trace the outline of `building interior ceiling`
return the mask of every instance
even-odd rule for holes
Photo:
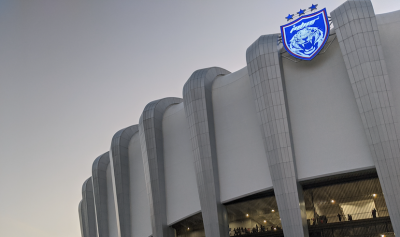
[[[258,223],[258,225],[264,225],[268,226],[275,225],[273,226],[280,225],[280,220],[279,213],[276,201],[275,196],[271,196],[253,200],[232,204],[227,206],[228,217],[229,223],[250,219]]]

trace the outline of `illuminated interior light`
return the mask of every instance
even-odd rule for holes
[[[246,217],[249,217],[249,214],[246,214]]]
[[[373,197],[376,197],[377,195],[378,194],[373,194]]]
[[[275,210],[272,210],[272,212],[275,212]]]
[[[264,220],[264,224],[265,223],[268,221]]]
[[[332,200],[331,199],[331,203],[334,203],[336,201]]]

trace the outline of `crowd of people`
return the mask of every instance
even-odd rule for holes
[[[265,226],[261,225],[259,227],[256,223],[256,226],[252,228],[240,227],[234,228],[234,229],[230,231],[230,236],[236,236],[262,232],[272,231],[283,230],[278,225],[276,226],[272,226],[269,228]]]
[[[326,216],[321,216],[316,213],[315,214],[315,218],[313,218],[311,219],[312,223],[312,225],[328,223],[328,220]],[[337,215],[339,222],[343,221],[341,220],[345,221],[346,217],[346,215],[343,215],[339,213]],[[375,208],[371,211],[372,217],[372,218],[376,218],[377,216],[377,211]],[[353,220],[353,216],[351,214],[347,214],[347,219],[348,221],[352,221]]]
[[[376,218],[377,216],[377,211],[375,208],[371,211],[372,217],[372,218]],[[344,221],[344,215],[341,215],[339,212],[338,216],[337,214],[339,222],[341,222],[343,218]],[[350,221],[354,220],[353,219],[352,215],[348,214],[347,216],[347,220]]]
[[[245,235],[249,234],[262,232],[273,231],[282,230],[282,228],[278,226],[279,225],[275,226],[267,227],[262,225],[258,226],[256,223],[256,226],[252,228],[240,227],[235,228],[231,229],[229,235],[232,236],[236,236]],[[328,218],[324,215],[320,216],[315,211],[315,218],[311,218],[312,224],[312,225],[323,224],[328,223]],[[340,214],[336,214],[340,223],[343,220],[345,220],[345,216]],[[376,218],[377,216],[377,212],[375,208],[371,211],[372,217],[372,218]],[[352,221],[353,219],[352,215],[348,213],[347,218],[348,221]]]

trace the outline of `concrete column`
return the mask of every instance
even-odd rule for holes
[[[375,14],[371,1],[367,0],[352,0],[344,3],[331,13],[332,19],[353,90],[370,148],[385,198],[389,213],[395,233],[400,233],[400,198],[399,194],[400,184],[400,158],[399,143],[400,127],[396,116],[389,78],[383,53]]]
[[[131,237],[130,195],[129,157],[128,150],[129,143],[132,137],[138,130],[138,125],[133,125],[131,126],[120,130],[113,136],[110,151],[110,159],[111,167],[114,189],[114,198],[116,207],[117,221],[118,231],[119,237]]]
[[[216,148],[214,124],[212,101],[212,85],[215,79],[219,76],[229,74],[230,72],[221,68],[214,67],[212,68],[201,69],[194,72],[185,84],[183,90],[184,106],[187,119],[189,126],[192,148],[194,154],[197,183],[205,231],[205,235],[215,237],[220,236],[225,237],[229,234],[226,208],[220,203],[220,192]]]
[[[85,220],[83,223],[85,223],[84,231],[85,230],[86,231],[85,236],[86,237],[97,237],[97,230],[96,213],[94,199],[93,192],[93,188],[92,177],[89,177],[84,183],[82,189],[83,208],[83,212]]]
[[[81,237],[86,237],[85,232],[86,234],[85,225],[86,225],[84,216],[83,211],[82,199],[79,203],[78,211],[79,213],[80,228],[81,232]]]
[[[248,72],[251,82],[257,111],[263,132],[264,146],[266,150],[269,168],[272,178],[274,189],[282,224],[283,230],[286,237],[296,237],[309,236],[306,220],[306,216],[305,207],[301,185],[297,183],[297,178],[290,126],[285,93],[283,74],[281,74],[282,68],[280,53],[278,51],[278,34],[262,36],[257,40],[247,49],[246,56]]]
[[[108,237],[109,233],[108,226],[109,226],[108,219],[107,186],[106,170],[110,162],[109,153],[110,152],[106,152],[95,159],[92,168],[92,172],[93,186],[94,196],[96,211],[96,216],[98,228],[98,237]]]
[[[153,101],[146,105],[140,118],[139,127],[139,132],[145,175],[146,185],[150,208],[150,214],[152,227],[153,237],[174,237],[174,230],[167,225],[166,200],[165,184],[164,163],[163,138],[162,131],[162,121],[165,110],[171,105],[181,103],[183,99],[177,98],[166,98]]]

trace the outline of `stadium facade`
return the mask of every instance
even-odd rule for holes
[[[283,48],[280,34],[262,35],[246,51],[247,66],[235,73],[216,67],[197,70],[190,77],[183,87],[183,98],[165,98],[148,103],[137,124],[120,130],[112,137],[110,150],[95,159],[92,169],[92,176],[84,182],[79,210],[82,237],[157,237],[190,236],[225,237],[230,235],[299,237],[306,236],[390,236],[400,232],[400,29],[400,11],[376,15],[370,0],[349,0],[330,13],[331,28],[328,41],[312,61],[296,59]]]

